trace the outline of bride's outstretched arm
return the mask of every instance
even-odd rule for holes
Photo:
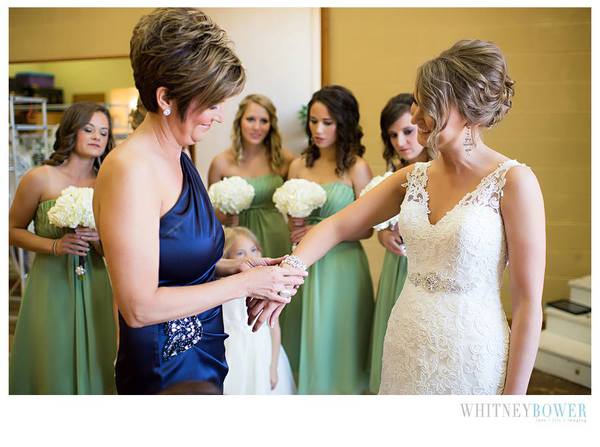
[[[299,258],[308,267],[322,257],[334,246],[343,241],[360,239],[361,234],[375,225],[395,216],[398,212],[406,191],[405,186],[407,175],[415,166],[410,166],[400,170],[363,196],[339,212],[324,220],[309,231],[300,242],[293,254]],[[253,331],[258,330],[266,320],[272,323],[278,317],[283,307],[277,303],[270,301],[263,303],[255,302],[250,304],[248,310],[250,324],[254,322]]]
[[[357,240],[361,234],[375,225],[384,221],[398,214],[400,205],[404,197],[406,179],[407,173],[412,170],[412,165],[395,173],[375,188],[339,212],[321,222],[309,231],[294,251],[294,255],[299,257],[308,267],[323,256],[332,248],[340,242],[348,240]]]
[[[542,194],[537,180],[532,171],[524,167],[517,167],[509,170],[501,206],[507,240],[512,308],[512,319],[509,354],[504,394],[526,394],[527,389],[537,352],[542,322],[542,296],[544,280],[546,248],[545,227],[545,214]]]

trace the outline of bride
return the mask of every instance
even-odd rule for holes
[[[439,154],[436,160],[403,168],[353,204],[313,228],[285,262],[304,267],[313,263],[340,241],[350,239],[356,234],[397,214],[400,206],[399,228],[410,256],[407,281],[390,317],[384,345],[380,394],[525,394],[537,352],[542,318],[541,302],[545,265],[545,220],[542,194],[535,175],[529,168],[486,146],[481,139],[481,131],[499,123],[512,105],[513,83],[506,71],[506,62],[498,47],[491,43],[477,40],[462,40],[418,69],[412,113],[420,144],[435,149]],[[249,321],[256,319],[255,327],[278,315],[282,307],[279,303],[251,301],[249,305]],[[509,330],[500,299],[502,276],[508,263],[512,308],[512,326]]]

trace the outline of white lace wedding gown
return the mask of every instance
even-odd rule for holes
[[[391,313],[384,343],[380,394],[499,394],[503,391],[508,356],[509,330],[500,299],[502,276],[507,263],[505,233],[499,205],[506,174],[511,167],[522,165],[514,160],[508,160],[481,180],[477,188],[463,197],[460,202],[434,225],[430,224],[428,194],[425,189],[427,182],[427,170],[431,162],[417,163],[407,180],[407,192],[401,207],[398,229],[407,247],[408,263],[408,275],[403,289]]]

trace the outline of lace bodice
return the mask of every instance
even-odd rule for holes
[[[483,178],[477,187],[466,195],[434,225],[429,222],[429,198],[426,190],[427,180],[427,170],[431,162],[417,164],[408,177],[406,197],[402,205],[398,225],[399,230],[403,237],[410,258],[409,273],[424,274],[436,272],[440,280],[447,280],[455,291],[464,293],[476,290],[481,292],[500,291],[502,274],[506,266],[507,258],[505,237],[502,220],[499,208],[506,174],[510,168],[520,164],[514,160],[507,160],[491,173]]]
[[[513,159],[502,163],[491,173],[483,178],[477,187],[466,195],[434,225],[429,220],[429,199],[427,191],[427,170],[432,162],[417,163],[407,178],[407,191],[400,210],[398,228],[406,245],[408,260],[408,277],[401,294],[390,316],[384,346],[381,393],[392,394],[497,394],[503,390],[508,352],[509,331],[500,298],[502,276],[507,263],[507,251],[503,221],[500,211],[500,201],[508,170],[521,164]]]

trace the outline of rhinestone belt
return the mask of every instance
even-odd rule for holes
[[[438,292],[446,292],[459,293],[465,290],[453,279],[436,272],[428,272],[426,273],[411,273],[408,278],[409,280],[414,286],[421,287],[431,293]]]

